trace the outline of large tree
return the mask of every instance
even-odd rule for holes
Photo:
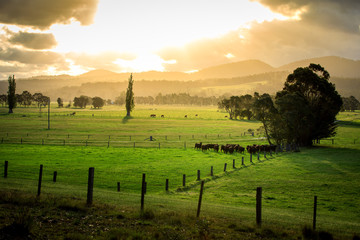
[[[8,90],[8,99],[9,113],[13,113],[13,108],[17,107],[16,106],[16,97],[15,93],[16,87],[15,78],[13,74],[12,78],[10,75],[8,81],[9,85]]]
[[[269,94],[264,94],[262,95],[255,95],[255,100],[253,104],[253,109],[255,117],[255,118],[263,123],[265,134],[270,145],[271,144],[272,144],[271,140],[270,131],[274,129],[272,125],[275,118],[276,118],[277,112],[271,97]]]
[[[133,82],[132,73],[129,78],[128,86],[126,94],[126,106],[127,116],[130,116],[131,111],[133,110],[135,106],[134,101],[133,84],[134,80]]]
[[[105,100],[101,99],[103,98],[97,97],[93,97],[92,100],[92,104],[94,107],[95,108],[100,108],[104,106],[105,104]]]
[[[335,135],[337,126],[336,121],[336,116],[340,110],[342,103],[341,97],[336,90],[334,84],[329,82],[330,76],[328,72],[322,67],[316,64],[311,64],[307,67],[303,68],[298,68],[291,74],[287,78],[283,90],[277,93],[275,102],[285,128],[287,142],[294,142],[303,145],[312,145],[312,140],[330,137]]]

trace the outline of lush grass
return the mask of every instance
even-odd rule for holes
[[[332,146],[331,141],[322,141],[322,145],[308,149],[302,149],[300,153],[284,153],[257,160],[250,164],[248,154],[227,155],[210,151],[205,153],[192,148],[194,142],[240,143],[244,145],[265,142],[257,137],[243,136],[247,129],[257,129],[261,124],[250,121],[231,121],[223,117],[225,114],[210,108],[178,108],[162,107],[155,110],[144,107],[134,112],[134,116],[129,119],[124,118],[125,112],[118,112],[114,107],[101,110],[77,110],[76,116],[66,116],[74,109],[52,109],[52,129],[47,131],[47,120],[44,113],[40,116],[36,109],[17,109],[18,113],[11,115],[5,114],[5,108],[0,118],[1,127],[0,136],[5,140],[0,146],[0,164],[1,168],[5,160],[9,161],[9,179],[0,179],[0,189],[18,189],[35,193],[40,163],[44,165],[44,177],[43,192],[59,195],[85,198],[88,167],[95,167],[95,201],[134,207],[139,205],[139,196],[142,173],[146,173],[148,190],[146,198],[146,206],[160,212],[165,212],[171,210],[195,214],[199,188],[199,183],[196,179],[196,171],[201,169],[201,178],[206,180],[204,198],[203,215],[222,217],[247,223],[254,223],[255,199],[255,187],[263,187],[264,225],[289,229],[297,229],[312,222],[312,212],[313,196],[318,195],[318,225],[321,229],[330,230],[338,237],[359,234],[360,211],[358,207],[360,187],[360,143],[355,141],[360,137],[359,113],[341,113],[338,118],[341,124]],[[58,171],[58,183],[52,183],[52,171]],[[187,174],[187,188],[182,188],[182,174]],[[165,192],[165,178],[170,180],[170,193]],[[149,135],[158,138],[156,142],[143,141]],[[159,115],[164,114],[165,118],[149,118],[152,113]],[[85,147],[83,143],[87,140],[98,143]],[[29,144],[33,141],[40,145],[43,137],[46,141],[44,146]],[[214,177],[209,177],[210,165],[214,167]],[[116,192],[117,181],[121,182],[121,193]],[[232,159],[236,159],[236,169],[232,169]],[[23,145],[14,140],[22,137],[24,141]],[[241,157],[245,157],[245,166],[241,166]],[[139,148],[131,148],[134,140]],[[227,173],[223,172],[225,162],[228,169]],[[61,143],[61,139],[67,139],[64,147]],[[49,139],[54,139],[53,144],[48,145]],[[108,149],[109,134],[111,143]],[[184,149],[184,141],[188,145]],[[158,148],[159,141],[162,147]]]

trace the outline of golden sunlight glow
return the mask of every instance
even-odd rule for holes
[[[102,0],[99,3],[98,10],[93,25],[87,26],[81,26],[78,22],[74,22],[70,25],[53,25],[51,29],[54,33],[56,38],[59,43],[55,51],[60,52],[85,52],[90,54],[100,53],[105,51],[124,52],[129,52],[139,55],[146,54],[148,55],[162,48],[170,46],[181,46],[195,40],[206,38],[215,38],[237,29],[244,27],[253,21],[262,22],[281,18],[282,16],[274,13],[256,2],[232,0],[216,1],[208,1],[202,0],[196,1],[186,0],[177,2],[164,0],[146,1],[136,0],[132,1]]]
[[[229,59],[236,57],[231,53],[229,53],[224,56]]]

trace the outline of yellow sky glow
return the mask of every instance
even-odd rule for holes
[[[174,63],[174,61],[164,61],[154,53],[164,47],[175,46],[182,46],[193,41],[206,38],[215,38],[234,30],[248,27],[252,21],[262,22],[285,18],[281,15],[274,13],[258,3],[254,2],[232,0],[220,1],[195,1],[157,1],[132,1],[100,0],[93,25],[82,26],[77,22],[67,25],[53,25],[50,30],[55,36],[59,45],[53,50],[60,53],[78,52],[94,55],[109,51],[121,53],[128,53],[134,55],[137,59],[116,59],[113,63],[118,64],[130,71],[164,70],[163,63]],[[71,65],[71,74],[77,74],[90,70],[82,69],[75,65]]]

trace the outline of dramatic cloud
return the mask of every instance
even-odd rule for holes
[[[78,21],[83,25],[88,25],[93,22],[93,18],[97,8],[98,0],[30,0],[5,0],[0,2],[0,23],[18,25],[29,26],[40,29],[47,29],[53,24],[57,23],[66,24],[70,23],[73,18]]]
[[[48,51],[35,51],[23,50],[15,48],[10,48],[4,49],[0,48],[0,60],[8,62],[18,62],[26,64],[35,64],[39,65],[43,64],[46,65],[60,64],[65,62],[65,60],[63,56],[57,53]]]
[[[8,40],[11,44],[21,45],[26,48],[40,50],[46,49],[50,49],[56,46],[58,44],[57,43],[53,34],[49,33],[33,33],[23,32],[21,31],[17,33],[15,33],[8,31],[8,33],[10,36]]]
[[[188,71],[194,69],[200,69],[208,66],[250,59],[258,59],[275,66],[279,66],[297,60],[315,57],[333,55],[341,56],[355,59],[359,58],[360,46],[360,35],[349,32],[342,32],[332,29],[326,29],[306,22],[296,21],[272,21],[274,22],[253,23],[251,29],[244,29],[232,32],[220,38],[204,40],[189,44],[182,48],[170,48],[164,49],[158,53],[164,60],[175,59],[177,63],[175,64],[166,66],[166,69],[174,71]]]
[[[360,1],[354,0],[315,0],[317,1],[309,0],[254,0],[269,7],[274,11],[290,16],[296,13],[300,13],[300,16],[303,21],[316,25],[320,25],[327,28],[331,29],[335,28],[339,30],[352,32],[356,33],[360,33]]]

